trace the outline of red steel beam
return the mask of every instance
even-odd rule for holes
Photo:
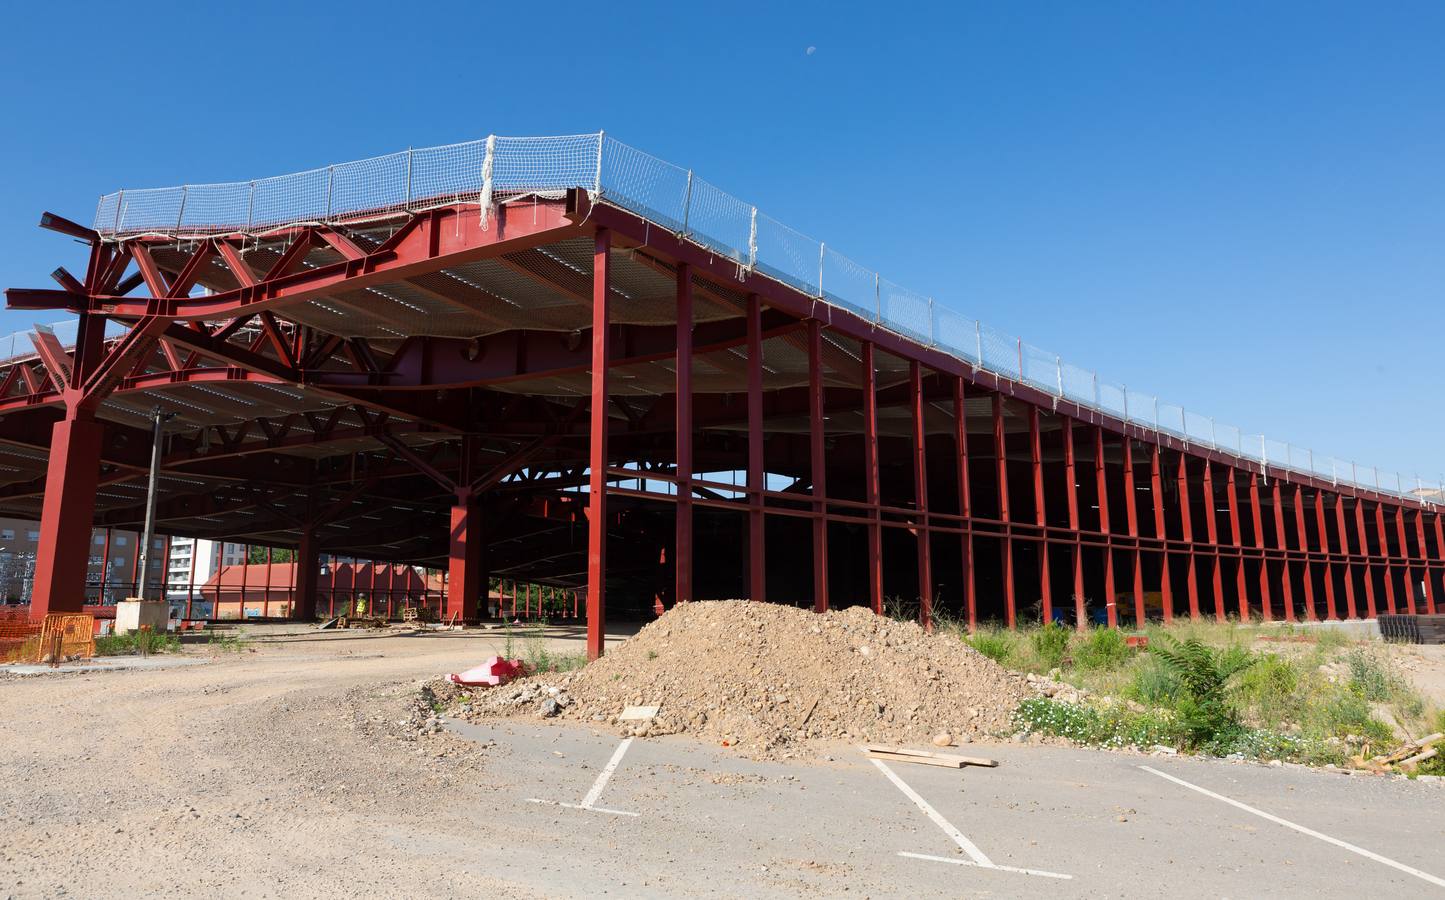
[[[1396,614],[1396,601],[1393,569],[1390,559],[1391,555],[1389,551],[1387,533],[1385,523],[1384,502],[1377,502],[1375,508],[1375,514],[1379,544],[1379,554],[1383,560],[1385,593],[1387,610],[1389,614]]]
[[[1376,596],[1374,591],[1373,570],[1365,522],[1364,505],[1363,499],[1356,497],[1355,514],[1360,555],[1365,558],[1363,580],[1365,585],[1367,614],[1368,618],[1375,618],[1377,614]]]
[[[810,477],[814,516],[812,523],[813,551],[813,595],[815,612],[825,612],[829,607],[828,584],[828,529],[826,499],[826,466],[825,443],[824,390],[822,371],[823,347],[822,323],[815,319],[808,321],[809,373],[809,392]]]
[[[81,612],[83,604],[90,539],[105,428],[85,412],[71,408],[64,419],[53,425],[47,471],[48,488],[43,499],[30,611],[32,620],[42,620],[49,613]]]
[[[1338,619],[1337,604],[1333,575],[1333,552],[1330,546],[1330,540],[1324,508],[1324,492],[1316,489],[1314,506],[1316,525],[1322,552],[1324,556],[1324,576],[1326,603],[1326,617],[1329,621]]]
[[[606,469],[608,462],[608,364],[610,357],[609,299],[611,232],[607,229],[598,229],[595,235],[593,268],[591,407],[590,411],[588,529],[587,641],[589,658],[597,659],[605,652],[605,590],[607,542]]]
[[[920,624],[927,630],[933,630],[932,614],[933,592],[931,561],[931,544],[929,527],[926,449],[926,425],[924,413],[921,368],[917,360],[910,362],[909,375],[913,474],[915,503],[918,511],[916,527],[920,600]]]
[[[1153,496],[1156,534],[1161,544],[1160,560],[1161,564],[1160,587],[1163,620],[1166,624],[1172,622],[1173,614],[1172,586],[1170,577],[1168,543],[1162,484],[1160,446],[1154,443],[1151,447],[1150,468],[1151,487]]]
[[[1188,454],[1181,453],[1179,459],[1178,476],[1178,498],[1183,539],[1187,546],[1187,586],[1190,617],[1193,622],[1200,618],[1200,612],[1197,581],[1196,554],[1192,524],[1192,514],[1187,465]]]
[[[1293,621],[1295,617],[1293,607],[1293,592],[1288,553],[1288,544],[1285,528],[1281,484],[1277,477],[1272,485],[1272,502],[1275,526],[1276,548],[1281,551],[1281,587],[1283,598],[1283,616],[1286,621]]]
[[[766,562],[764,492],[766,488],[762,394],[763,340],[761,317],[761,298],[756,294],[750,294],[747,303],[747,403],[748,459],[747,466],[750,599],[760,602],[766,600]]]
[[[973,562],[972,536],[968,527],[972,518],[969,464],[965,382],[963,376],[954,376],[953,381],[953,397],[959,510],[964,526],[961,536],[961,553],[963,588],[966,616],[970,633],[977,629],[976,589]]]
[[[693,512],[691,479],[693,460],[692,379],[693,357],[693,292],[690,266],[684,263],[678,266],[676,273],[675,445],[677,502],[675,508],[674,601],[680,603],[693,600]]]
[[[1309,556],[1310,550],[1302,497],[1303,487],[1297,484],[1293,493],[1294,510],[1299,547],[1302,557],[1306,620],[1317,621],[1311,564]]]
[[[1100,518],[1100,532],[1106,536],[1104,551],[1105,601],[1106,619],[1109,627],[1117,627],[1116,590],[1111,536],[1112,526],[1109,505],[1107,470],[1104,445],[1104,431],[1101,425],[1094,428],[1095,438],[1095,461],[1097,485],[1096,491]],[[1079,623],[1079,627],[1085,627],[1086,623]]]
[[[1075,538],[1071,551],[1073,576],[1072,595],[1076,627],[1081,627],[1087,619],[1082,554],[1083,546],[1081,542],[1078,491],[1076,453],[1072,418],[1062,416],[1064,449],[1067,507],[1069,527]],[[1046,615],[1045,622],[1050,621]]]
[[[1250,617],[1241,528],[1235,467],[1227,468],[1227,494],[1231,541],[1236,553],[1236,587],[1239,621],[1246,624]]]
[[[1251,472],[1250,489],[1250,498],[1256,547],[1260,552],[1265,549],[1261,503],[1259,492],[1259,474]],[[1273,616],[1267,559],[1262,551],[1260,557],[1260,569],[1258,583],[1261,600],[1261,609],[1263,620],[1268,622],[1273,620]]]
[[[1206,537],[1213,550],[1212,559],[1212,587],[1216,620],[1224,623],[1226,616],[1223,593],[1222,564],[1222,556],[1219,541],[1216,510],[1215,485],[1210,461],[1205,460],[1203,477],[1205,508]]]
[[[1339,537],[1340,551],[1344,559],[1344,577],[1347,615],[1351,620],[1358,617],[1353,575],[1353,565],[1350,558],[1351,552],[1349,534],[1344,511],[1344,496],[1337,494],[1335,498],[1335,515],[1337,532]]]
[[[1002,412],[1002,395],[995,392],[992,396],[992,422],[994,449],[998,482],[999,520],[1007,525],[1010,521],[1006,438]],[[1016,602],[1011,532],[1006,528],[1000,540],[1006,608],[1006,626],[1012,630],[1016,625]]]
[[[861,358],[864,430],[865,493],[870,519],[867,529],[868,552],[869,603],[874,613],[883,614],[882,559],[882,537],[880,515],[880,482],[877,425],[877,397],[874,346],[870,340],[861,343]]]
[[[1052,597],[1049,560],[1049,543],[1046,537],[1047,520],[1045,506],[1045,494],[1043,474],[1039,412],[1037,407],[1029,404],[1028,415],[1030,446],[1030,457],[1034,497],[1035,521],[1046,538],[1037,542],[1038,567],[1041,597],[1041,617],[1044,624],[1052,621]]]

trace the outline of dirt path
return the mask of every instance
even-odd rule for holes
[[[437,636],[258,644],[256,652],[222,656],[203,666],[105,673],[0,680],[0,809],[6,837],[0,850],[0,896],[237,894],[297,897],[356,893],[394,895],[463,895],[503,889],[507,896],[532,896],[530,890],[481,871],[448,845],[415,839],[433,832],[468,833],[476,823],[459,815],[486,791],[485,750],[444,733],[419,742],[397,738],[397,721],[408,714],[417,681],[496,652],[497,638]],[[503,839],[502,835],[477,834],[476,840]]]

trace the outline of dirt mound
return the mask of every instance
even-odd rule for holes
[[[952,636],[926,633],[916,623],[895,621],[858,607],[820,615],[779,605],[741,601],[683,603],[608,652],[604,658],[569,676],[534,676],[491,691],[477,706],[495,711],[533,712],[585,721],[620,725],[629,734],[691,733],[767,754],[804,741],[925,742],[941,731],[961,740],[1006,731],[1017,703],[1035,693],[1020,674],[1011,673]],[[657,705],[661,712],[649,724],[619,722],[617,717],[627,705]]]

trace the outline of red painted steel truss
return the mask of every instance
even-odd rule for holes
[[[33,614],[80,608],[90,527],[134,525],[143,513],[142,475],[149,448],[144,419],[155,406],[173,413],[157,516],[163,532],[299,548],[296,615],[314,614],[316,559],[324,552],[447,567],[446,612],[474,620],[491,576],[575,589],[585,600],[590,650],[601,653],[606,606],[636,613],[695,598],[742,596],[814,607],[901,602],[928,625],[937,614],[1009,622],[1043,619],[1115,625],[1178,617],[1318,619],[1434,609],[1445,575],[1445,529],[1434,505],[1369,493],[1226,456],[1003,379],[754,272],[578,191],[562,199],[522,198],[482,220],[474,207],[456,206],[393,221],[184,242],[150,236],[113,243],[51,214],[41,224],[91,246],[84,277],[56,270],[57,289],[7,291],[11,308],[69,310],[81,320],[74,349],[38,334],[35,355],[0,368],[0,452],[10,476],[0,486],[0,511],[41,519]],[[122,338],[104,338],[106,320],[128,325]]]

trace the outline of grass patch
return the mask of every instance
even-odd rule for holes
[[[1129,647],[1125,631],[1100,627],[1080,632],[1054,623],[1011,631],[987,626],[970,634],[957,622],[945,629],[998,663],[1014,670],[1049,675],[1085,690],[1090,698],[1085,704],[1067,704],[1047,698],[1029,699],[1016,713],[1014,727],[1104,747],[1167,745],[1184,751],[1306,763],[1348,765],[1352,759],[1390,752],[1410,737],[1445,730],[1445,712],[1431,708],[1391,661],[1387,647],[1356,640],[1339,630],[1210,621],[1145,625],[1148,653]],[[1445,774],[1445,757],[1422,764],[1420,774]]]
[[[205,645],[213,651],[235,653],[243,652],[251,647],[251,641],[245,638],[238,631],[214,629],[205,632]]]
[[[528,674],[541,673],[565,673],[580,669],[588,663],[586,654],[567,654],[551,652],[547,647],[546,622],[542,621],[524,626],[522,639],[523,649],[522,660],[526,666]],[[508,638],[508,647],[512,646],[510,632]]]
[[[158,653],[177,652],[180,648],[179,638],[168,632],[158,632],[147,630],[139,630],[121,634],[102,635],[95,638],[95,656],[117,656],[134,655],[147,656]]]

